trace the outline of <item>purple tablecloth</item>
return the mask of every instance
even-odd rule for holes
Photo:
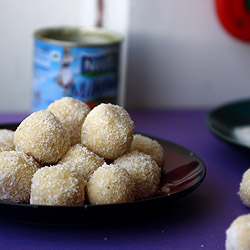
[[[34,225],[4,221],[0,222],[0,247],[11,249],[144,249],[193,249],[224,249],[225,231],[236,217],[249,212],[249,209],[243,206],[237,194],[242,174],[250,166],[250,158],[247,152],[221,141],[212,135],[208,130],[205,123],[205,118],[208,110],[202,110],[186,111],[180,110],[178,111],[136,111],[130,112],[136,126],[136,131],[163,138],[185,146],[202,158],[207,167],[207,175],[203,183],[192,193],[177,202],[174,209],[163,212],[158,216],[148,218],[143,221],[125,222],[113,224],[96,224],[76,226],[62,226]],[[16,122],[24,118],[26,114],[0,114],[0,123]]]

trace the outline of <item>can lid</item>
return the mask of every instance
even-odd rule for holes
[[[40,29],[34,33],[34,37],[43,41],[47,41],[48,43],[52,43],[57,45],[68,46],[73,46],[77,47],[82,46],[104,46],[121,43],[123,39],[121,35],[117,33],[101,28],[97,28],[95,27],[91,28],[75,27],[52,27]]]

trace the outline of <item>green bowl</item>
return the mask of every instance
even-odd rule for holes
[[[208,115],[206,119],[206,123],[211,132],[216,136],[221,139],[232,144],[246,148],[250,148],[250,98],[245,100],[241,100],[236,102],[229,103],[216,108],[211,111]],[[245,127],[249,125],[249,144],[242,140],[236,135],[235,130],[241,128]]]

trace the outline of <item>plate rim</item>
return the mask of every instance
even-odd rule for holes
[[[247,149],[250,149],[250,146],[249,146],[245,144],[241,143],[233,137],[229,137],[215,129],[211,123],[212,117],[214,114],[215,113],[226,108],[229,108],[230,106],[234,106],[238,104],[243,104],[247,102],[250,103],[250,99],[248,98],[244,99],[242,99],[237,101],[229,102],[226,103],[216,107],[210,111],[209,112],[206,117],[205,121],[208,128],[214,135],[220,139],[233,145]]]

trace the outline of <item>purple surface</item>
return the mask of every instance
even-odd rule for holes
[[[206,110],[197,110],[195,111],[138,111],[130,112],[136,126],[136,131],[163,138],[182,145],[196,153],[205,163],[207,167],[207,175],[201,186],[188,196],[174,203],[172,207],[156,216],[149,215],[144,221],[130,221],[113,224],[97,224],[77,226],[62,226],[34,225],[2,221],[0,225],[0,240],[1,246],[10,249],[169,249],[224,249],[225,231],[236,217],[249,212],[249,209],[243,206],[237,194],[242,174],[250,166],[250,160],[247,152],[219,140],[210,133],[205,125]],[[24,118],[25,114],[12,115],[0,114],[0,123],[17,122]]]
[[[0,122],[1,124],[6,123],[18,123],[24,119],[29,114],[25,113],[0,113]]]

